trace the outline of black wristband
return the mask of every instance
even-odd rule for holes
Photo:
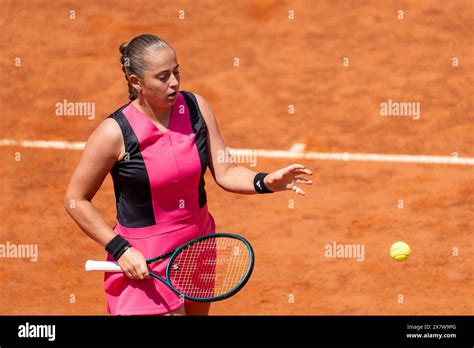
[[[270,190],[265,186],[264,182],[264,178],[269,174],[267,173],[258,173],[254,178],[254,187],[256,192],[261,194],[268,193],[272,193],[274,192]]]
[[[131,244],[125,239],[120,235],[117,234],[106,246],[105,249],[107,251],[113,256],[115,260],[118,260],[123,254],[127,249],[131,247]]]

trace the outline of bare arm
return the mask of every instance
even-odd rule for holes
[[[106,223],[95,206],[91,203],[93,198],[116,161],[118,160],[121,150],[121,132],[117,122],[111,119],[106,119],[93,133],[89,138],[79,163],[73,174],[66,192],[64,204],[66,210],[73,219],[84,232],[93,239],[105,247],[108,243],[116,234]]]
[[[206,123],[208,131],[209,167],[216,182],[223,189],[230,192],[242,194],[256,194],[253,182],[256,172],[239,165],[232,161],[229,151],[220,133],[218,125],[215,116],[206,100],[202,97],[196,94],[196,98]],[[266,176],[264,182],[266,187],[273,191],[293,190],[297,193],[303,195],[306,193],[295,184],[312,184],[312,181],[301,177],[296,176],[302,174],[312,175],[312,172],[303,165],[299,164],[294,164],[275,171]]]
[[[105,119],[89,138],[78,165],[73,174],[66,192],[64,200],[65,209],[81,229],[90,237],[105,247],[117,234],[109,227],[92,202],[93,198],[116,161],[122,157],[125,152],[122,135],[119,125],[112,119]],[[129,278],[138,279],[148,278],[148,272],[144,257],[141,253],[133,248],[129,248],[118,261],[122,269]]]

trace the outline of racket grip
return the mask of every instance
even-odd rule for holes
[[[85,270],[88,271],[93,271],[114,272],[122,272],[121,268],[120,267],[117,262],[105,261],[99,261],[87,260],[85,264]]]

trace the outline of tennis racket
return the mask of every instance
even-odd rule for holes
[[[148,264],[169,258],[166,270],[166,280],[149,270],[149,275],[164,283],[177,294],[189,300],[199,302],[211,302],[225,299],[237,293],[247,282],[251,275],[254,265],[254,252],[249,242],[241,236],[224,233],[217,233],[203,236],[192,240],[174,250],[162,255],[146,260]],[[86,271],[123,272],[117,262],[88,260],[85,265]]]

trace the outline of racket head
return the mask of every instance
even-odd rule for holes
[[[249,279],[253,271],[255,260],[253,249],[246,239],[238,235],[225,233],[216,233],[199,237],[194,239],[175,250],[168,263],[166,271],[166,281],[175,291],[186,299],[197,302],[211,302],[223,300],[232,296],[242,289]]]

